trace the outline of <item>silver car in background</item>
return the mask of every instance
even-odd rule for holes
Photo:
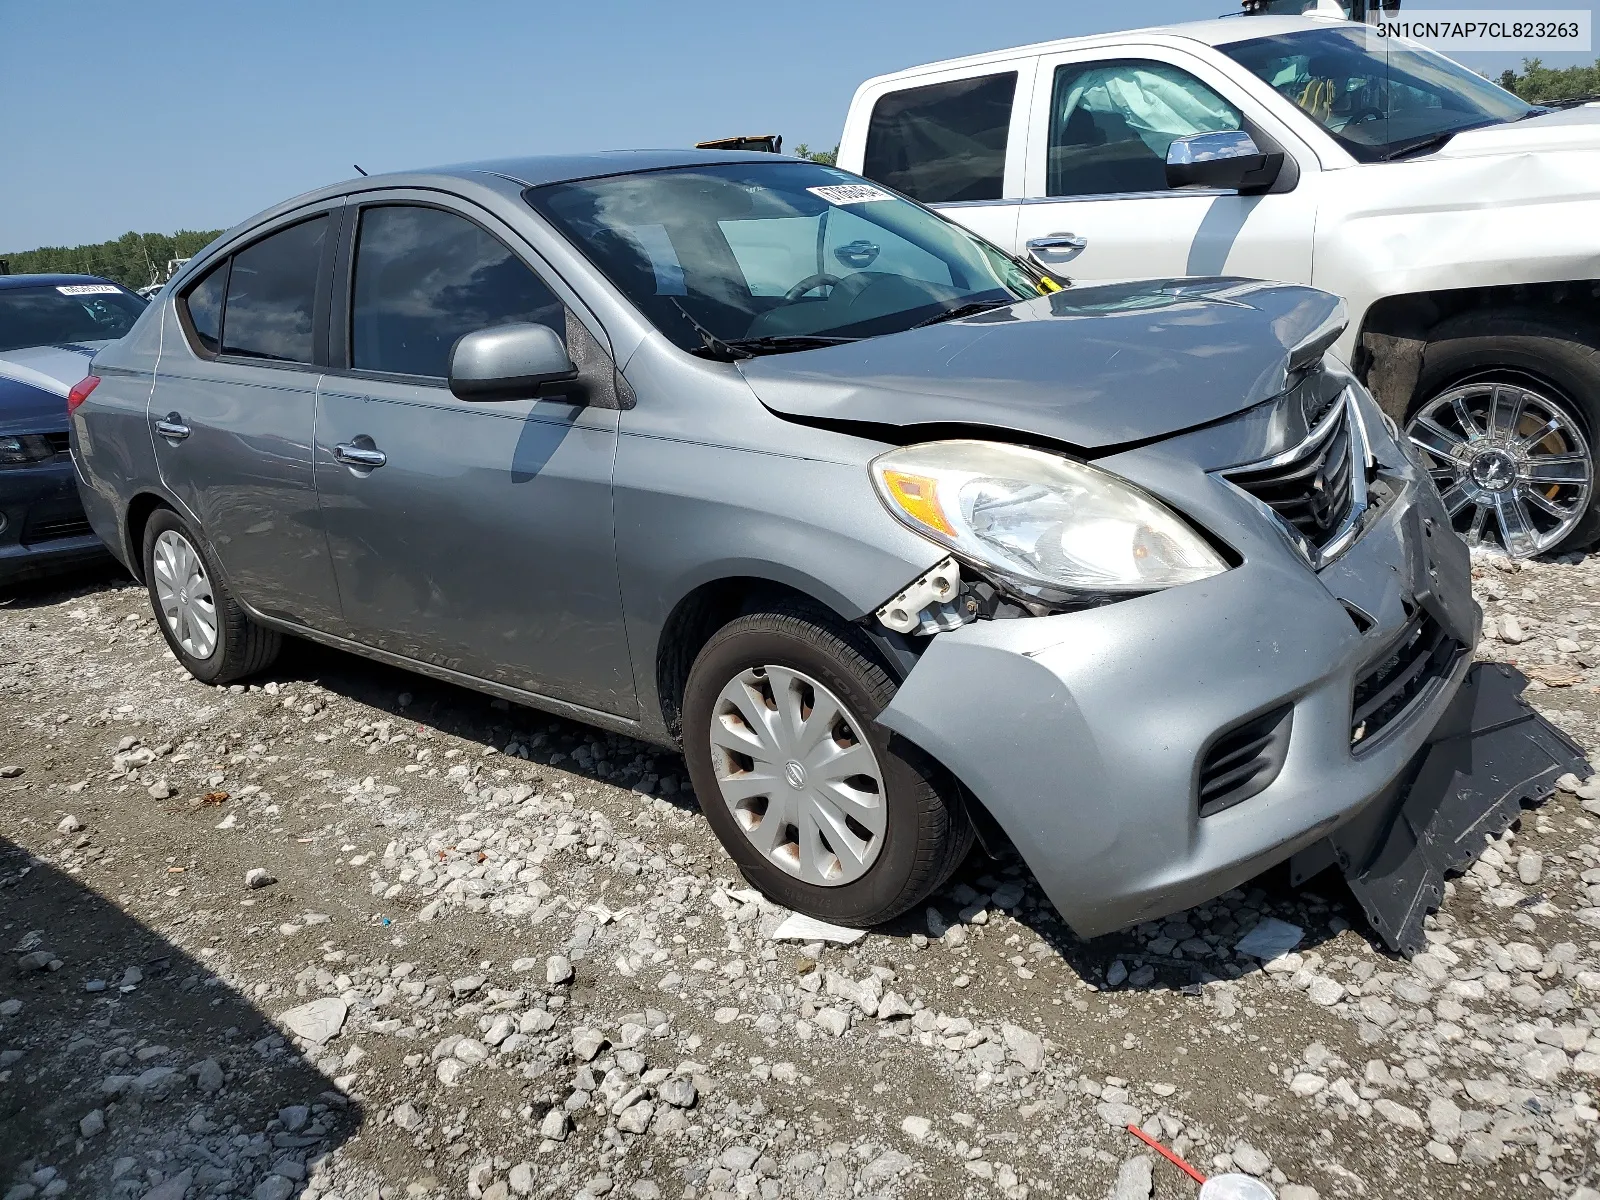
[[[1325,352],[1343,329],[1342,305],[1319,290],[1236,279],[1166,281],[1065,290],[927,209],[838,169],[758,153],[642,151],[499,162],[351,181],[285,202],[224,235],[184,269],[126,338],[95,357],[95,386],[73,416],[75,456],[93,526],[147,585],[172,651],[197,678],[220,684],[265,668],[289,633],[682,750],[702,808],[746,878],[784,906],[849,925],[885,922],[925,898],[981,838],[1015,843],[1063,918],[1087,936],[1200,902],[1293,855],[1303,872],[1339,862],[1390,943],[1414,949],[1445,870],[1569,766],[1577,752],[1516,702],[1514,678],[1470,670],[1481,617],[1469,593],[1468,559],[1431,486],[1362,387]]]

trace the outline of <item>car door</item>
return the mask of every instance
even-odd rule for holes
[[[150,399],[151,436],[163,484],[197,521],[238,596],[260,613],[328,630],[338,630],[340,608],[315,490],[312,453],[320,362],[325,358],[328,287],[342,212],[340,202],[287,215],[262,236],[227,254],[180,295],[174,308],[178,329],[169,328]]]
[[[346,622],[356,640],[401,656],[603,712],[632,717],[636,710],[620,603],[610,493],[617,424],[614,369],[601,327],[508,229],[470,205],[387,192],[353,208],[340,257],[332,338],[335,364],[321,386],[316,444],[316,478]],[[468,403],[453,396],[445,381],[455,339],[474,330],[521,320],[547,324],[562,337],[581,373],[569,390],[532,400]]]
[[[901,80],[871,101],[859,172],[934,208],[1001,247],[1012,247],[1022,190],[1028,99],[1032,93],[1035,58],[918,76],[911,87]],[[861,144],[847,134],[847,143]]]
[[[1169,47],[1121,47],[1044,56],[1035,77],[1022,206],[1014,238],[1017,253],[1031,252],[1053,272],[1081,281],[1132,278],[1230,274],[1309,282],[1315,219],[1315,159],[1212,64]],[[1164,164],[1172,140],[1193,134],[1242,129],[1266,149],[1275,146],[1286,150],[1285,168],[1269,193],[1252,195],[1217,189],[1169,189]]]

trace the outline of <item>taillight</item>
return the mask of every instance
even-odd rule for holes
[[[67,412],[70,417],[100,383],[100,378],[90,374],[82,380],[69,391],[67,398]]]

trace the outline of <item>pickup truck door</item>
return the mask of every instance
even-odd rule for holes
[[[1013,249],[1022,256],[1041,243],[1037,258],[1052,271],[1077,281],[1226,274],[1309,282],[1320,168],[1314,155],[1215,64],[1181,50],[1158,46],[1116,46],[1041,57],[1034,82],[1021,204]],[[1171,190],[1165,181],[1167,147],[1178,136],[1242,128],[1286,151],[1284,171],[1270,193],[1245,196],[1222,190]]]

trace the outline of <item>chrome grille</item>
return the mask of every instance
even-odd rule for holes
[[[1332,559],[1353,540],[1358,520],[1367,505],[1366,475],[1367,443],[1353,397],[1347,391],[1324,415],[1301,444],[1268,459],[1221,471],[1221,476],[1277,519],[1315,567]]]

